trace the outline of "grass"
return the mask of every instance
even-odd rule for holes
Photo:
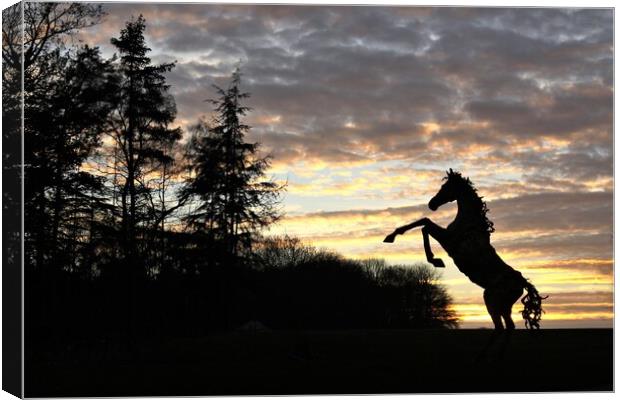
[[[576,329],[566,330],[516,331],[504,360],[473,361],[476,354],[484,345],[492,331],[486,330],[314,331],[310,332],[241,332],[162,341],[144,340],[132,345],[133,357],[122,357],[122,348],[110,349],[110,345],[86,343],[73,349],[71,361],[62,363],[34,362],[26,365],[26,396],[42,397],[79,396],[111,396],[287,394],[428,393],[577,391],[613,391],[613,331],[609,329]]]

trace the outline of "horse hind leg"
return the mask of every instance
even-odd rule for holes
[[[504,339],[501,344],[499,349],[498,356],[498,360],[503,360],[505,356],[506,351],[510,344],[512,335],[515,328],[515,324],[511,317],[512,305],[507,309],[509,310],[504,311],[501,315],[504,320],[506,325],[506,329],[504,335]]]
[[[504,326],[502,322],[502,317],[501,308],[498,296],[492,291],[488,289],[486,289],[483,294],[484,301],[488,312],[492,319],[494,326],[496,332],[500,332],[504,330]]]
[[[484,299],[487,310],[491,317],[494,324],[494,330],[487,342],[481,351],[476,355],[475,361],[480,361],[486,358],[488,352],[490,348],[495,342],[500,335],[504,332],[504,326],[502,323],[502,315],[496,302],[496,297],[492,295],[492,293],[485,289],[484,294]]]
[[[503,318],[505,325],[507,331],[513,331],[515,328],[515,324],[511,316],[512,310],[512,304],[508,309],[501,313],[501,317]]]
[[[487,359],[488,354],[490,349],[496,341],[502,334],[504,332],[504,328],[501,322],[501,315],[493,313],[491,316],[495,325],[495,328],[489,337],[488,340],[482,349],[476,354],[475,361],[478,362]]]
[[[511,316],[513,304],[520,298],[524,290],[517,285],[516,285],[509,295],[506,300],[506,305],[503,310],[501,314],[506,326],[505,338],[500,348],[499,357],[500,360],[504,358],[507,349],[510,343],[513,332],[515,329],[515,324]]]

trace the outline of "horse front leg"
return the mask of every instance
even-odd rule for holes
[[[430,263],[434,266],[438,268],[446,268],[444,263],[440,258],[435,258],[430,246],[429,233],[431,229],[428,225],[422,228],[422,232],[423,238],[424,248],[427,260]],[[437,228],[442,229],[436,225]]]
[[[414,222],[410,224],[402,226],[398,228],[393,232],[386,237],[383,242],[388,243],[393,243],[397,235],[401,235],[405,233],[409,230],[419,226],[425,226],[431,223],[434,224],[430,219],[425,217]]]
[[[398,228],[384,239],[384,242],[389,243],[393,243],[397,235],[401,235],[409,230],[419,226],[423,226],[422,231],[425,254],[428,262],[438,268],[445,268],[445,265],[441,259],[435,258],[430,246],[429,236],[437,240],[443,247],[443,243],[446,237],[446,229],[443,228],[436,224],[428,218],[425,217],[410,224],[402,226]]]

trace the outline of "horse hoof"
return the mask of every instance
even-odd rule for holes
[[[391,234],[387,236],[386,236],[384,240],[382,241],[385,243],[393,243],[395,239],[396,234]]]

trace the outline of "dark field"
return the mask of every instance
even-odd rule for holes
[[[475,356],[492,332],[488,330],[431,330],[288,332],[248,332],[155,342],[144,341],[137,344],[131,358],[122,356],[124,346],[86,343],[66,349],[74,361],[70,363],[32,363],[26,366],[26,396],[42,397],[59,396],[205,395],[359,393],[537,392],[544,391],[613,391],[613,331],[609,329],[543,330],[533,333],[521,330],[516,331],[504,361],[473,362]]]

